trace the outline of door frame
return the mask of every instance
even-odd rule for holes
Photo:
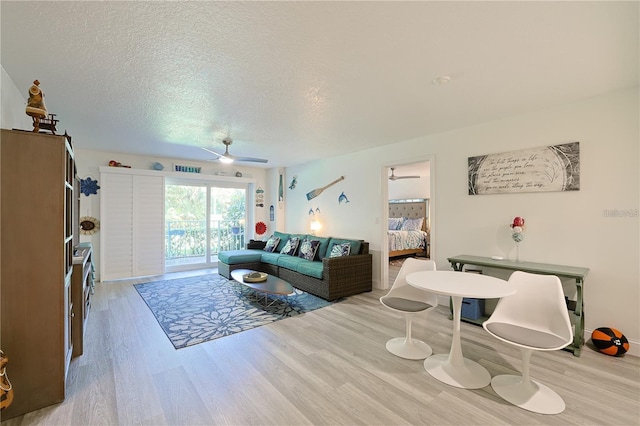
[[[430,175],[429,180],[429,188],[430,190],[428,208],[430,231],[430,259],[435,259],[436,251],[436,215],[434,205],[436,196],[435,173],[435,156],[432,154],[409,159],[385,162],[381,167],[381,180],[382,194],[383,198],[381,208],[381,230],[380,281],[381,288],[386,290],[390,288],[389,277],[389,256],[387,226],[388,220],[389,180],[390,168],[404,165],[429,162]]]

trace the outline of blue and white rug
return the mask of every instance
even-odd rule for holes
[[[265,307],[255,300],[253,291],[237,282],[228,280],[217,274],[199,276],[138,284],[134,286],[153,314],[169,339],[176,349],[219,338],[308,312],[330,305],[327,301],[297,289],[293,296],[270,296],[268,300],[277,299],[271,306]]]

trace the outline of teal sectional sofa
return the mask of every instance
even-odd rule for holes
[[[226,278],[231,279],[230,272],[236,269],[250,269],[268,273],[288,281],[292,286],[330,301],[372,290],[372,256],[369,252],[369,243],[362,240],[328,237],[320,237],[303,234],[290,234],[277,232],[273,235],[281,239],[273,252],[268,252],[261,248],[250,248],[241,250],[223,251],[218,254],[218,273]],[[319,241],[317,250],[312,260],[308,260],[298,256],[298,250],[292,255],[281,253],[290,237],[299,237],[300,241],[307,239],[313,241]],[[334,246],[347,243],[350,247],[349,254],[338,257],[329,257]]]

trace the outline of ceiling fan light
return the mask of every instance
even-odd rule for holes
[[[235,161],[231,158],[229,158],[224,156],[220,156],[220,161],[226,164],[234,163],[232,162]]]

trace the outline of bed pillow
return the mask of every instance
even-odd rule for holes
[[[290,237],[285,245],[280,252],[282,254],[291,255],[289,256],[294,256],[299,244],[299,237]]]
[[[404,222],[404,218],[400,217],[401,218],[388,218],[388,230],[399,230]]]
[[[308,260],[313,261],[314,258],[320,244],[320,240],[314,240],[304,239],[300,244],[299,252],[298,257]]]
[[[340,257],[347,256],[350,254],[351,244],[348,242],[347,242],[339,244],[339,243],[334,244],[331,248],[329,257],[331,258],[336,257]]]
[[[263,250],[267,252],[274,252],[277,246],[280,241],[280,238],[275,236],[276,235],[272,235],[267,241],[265,246]]]
[[[406,231],[417,231],[422,230],[422,226],[424,219],[425,218],[418,218],[416,219],[406,219],[403,223],[401,227],[401,230]]]

